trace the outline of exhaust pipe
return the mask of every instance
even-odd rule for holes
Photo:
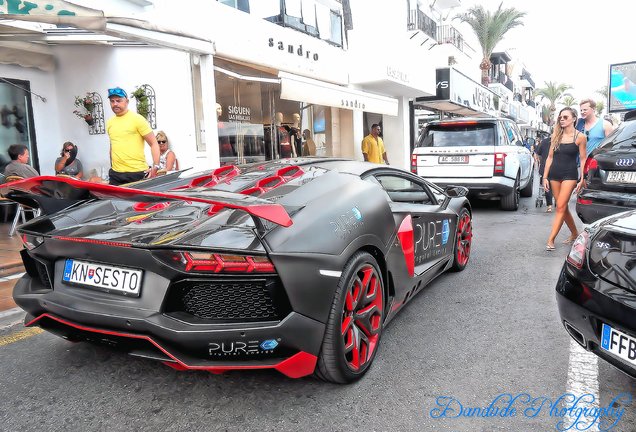
[[[565,320],[564,323],[565,328],[572,338],[580,345],[587,350],[586,340],[585,339],[584,335],[573,326]]]

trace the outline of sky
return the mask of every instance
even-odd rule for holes
[[[608,84],[609,64],[636,61],[636,50],[633,46],[635,22],[636,12],[636,0],[605,0],[600,2],[559,0],[503,0],[503,8],[512,7],[525,12],[524,26],[515,28],[508,32],[495,51],[506,51],[514,58],[519,59],[530,73],[537,87],[545,87],[545,81],[570,84],[574,87],[570,92],[578,100],[590,97],[596,100],[604,99],[595,91]],[[451,17],[475,4],[480,4],[492,11],[496,10],[502,0],[463,0],[460,7],[451,12]],[[481,50],[470,28],[456,20],[451,23],[460,30],[469,44],[481,54]]]

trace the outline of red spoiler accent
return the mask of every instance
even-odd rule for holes
[[[249,198],[245,195],[240,195],[240,201],[254,201],[250,203],[234,203],[233,200],[210,199],[181,192],[160,192],[81,181],[69,177],[47,176],[40,176],[9,183],[0,186],[0,196],[12,190],[17,190],[23,192],[55,197],[51,186],[44,183],[63,184],[89,191],[98,198],[114,198],[140,202],[174,200],[190,202],[197,202],[225,207],[244,211],[253,216],[267,220],[281,226],[288,227],[293,223],[288,213],[282,205]]]

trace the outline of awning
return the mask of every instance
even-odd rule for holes
[[[83,7],[63,0],[32,0],[27,2],[0,1],[0,23],[9,24],[13,21],[40,23],[64,27],[69,27],[146,43],[154,45],[203,54],[214,54],[214,45],[208,38],[182,31],[169,26],[159,25],[142,20],[125,17],[110,16],[100,10]],[[43,30],[38,41],[46,42],[46,31]]]
[[[430,101],[414,101],[414,107],[416,108],[446,112],[468,117],[492,117],[492,114],[470,108],[455,102],[448,100],[432,100]]]
[[[398,115],[398,99],[379,95],[328,83],[284,72],[278,72],[281,83],[281,99],[299,101],[338,108],[363,111],[394,116]]]
[[[5,64],[16,64],[25,67],[32,67],[49,72],[55,70],[55,59],[49,47],[28,42],[0,42],[0,63]]]

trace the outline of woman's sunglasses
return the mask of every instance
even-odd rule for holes
[[[164,144],[167,143],[167,140],[158,140],[157,142],[160,144]]]

